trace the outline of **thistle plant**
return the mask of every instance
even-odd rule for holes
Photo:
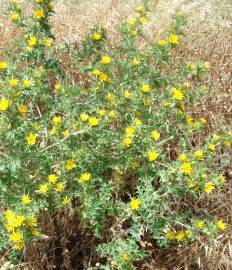
[[[223,167],[215,164],[215,159],[222,151],[226,152],[231,147],[232,133],[223,129],[220,134],[211,134],[199,143],[194,139],[203,134],[208,121],[203,117],[197,118],[191,111],[191,105],[201,100],[209,89],[203,84],[202,77],[207,75],[210,63],[174,61],[177,48],[183,37],[184,14],[177,13],[174,17],[172,27],[164,33],[162,39],[148,42],[144,49],[140,49],[139,43],[146,38],[142,26],[149,22],[149,4],[137,6],[134,17],[119,26],[120,44],[113,48],[107,45],[107,35],[104,29],[94,28],[81,44],[70,50],[73,68],[78,72],[79,81],[73,80],[71,72],[65,72],[65,67],[61,67],[57,52],[57,45],[52,34],[49,18],[53,13],[53,2],[49,0],[37,0],[33,2],[34,8],[31,18],[25,18],[22,7],[16,0],[12,0],[9,4],[10,17],[17,27],[21,27],[24,33],[16,54],[0,61],[1,96],[0,101],[0,132],[1,136],[0,153],[0,172],[1,230],[4,240],[0,242],[0,251],[13,249],[20,253],[32,241],[37,241],[42,233],[40,214],[45,208],[52,214],[63,209],[78,212],[84,225],[90,228],[101,243],[97,248],[100,255],[108,258],[108,262],[96,269],[136,269],[135,263],[149,255],[146,248],[140,244],[146,234],[161,248],[173,245],[187,245],[203,236],[213,239],[227,228],[226,222],[208,214],[206,208],[199,208],[197,213],[190,202],[204,199],[221,190],[226,181]],[[107,230],[111,236],[104,243],[104,235]],[[107,220],[112,220],[110,228],[104,226]]]

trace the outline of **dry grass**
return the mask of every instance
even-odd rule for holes
[[[232,24],[232,0],[161,0],[155,12],[152,7],[151,21],[147,26],[147,37],[151,40],[158,38],[170,23],[171,16],[178,10],[185,12],[188,17],[188,24],[186,28],[186,35],[179,49],[180,56],[190,61],[195,60],[201,60],[210,62],[211,66],[210,77],[207,83],[211,89],[205,99],[194,108],[194,112],[205,116],[209,120],[208,129],[208,133],[218,132],[224,128],[232,130],[232,126],[231,122],[232,116],[232,38],[231,34]],[[58,42],[74,43],[82,38],[96,25],[105,27],[112,38],[117,41],[116,25],[122,20],[126,20],[130,17],[135,6],[141,1],[135,0],[58,0],[56,6],[56,14],[53,19],[54,33]],[[143,265],[143,269],[167,269],[201,269],[207,270],[232,269],[232,230],[229,228],[224,236],[219,236],[219,238],[212,243],[206,243],[204,238],[201,242],[184,249],[179,247],[163,251],[153,249],[153,259]],[[228,185],[220,194],[203,203],[219,218],[223,218],[231,227],[232,223],[232,196],[231,192],[232,186],[232,162],[230,157],[230,164],[227,164],[223,169],[228,178]],[[2,13],[0,5],[0,10],[2,15],[2,19],[0,25],[0,58],[2,55],[3,49],[13,45],[13,38],[19,34],[11,25],[6,15]],[[231,150],[227,153],[223,153],[222,158],[224,154],[231,155]],[[2,4],[5,0],[0,0]]]

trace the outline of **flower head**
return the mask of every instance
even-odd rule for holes
[[[31,46],[35,46],[37,43],[37,38],[34,36],[30,37],[30,39],[28,41],[28,45]]]
[[[89,125],[93,127],[95,127],[99,125],[99,120],[95,117],[90,117],[89,120]]]
[[[1,98],[0,103],[0,111],[6,111],[9,107],[9,100],[5,98]]]
[[[30,199],[29,195],[23,195],[22,198],[22,203],[25,205],[29,205],[31,203],[31,199]]]
[[[64,189],[64,184],[62,183],[57,183],[55,187],[55,191],[60,192]]]
[[[173,95],[173,98],[176,100],[182,100],[184,98],[184,94],[183,94],[181,90],[180,92],[180,90],[176,88],[172,88],[171,90]]]
[[[71,170],[75,168],[76,166],[75,162],[73,161],[75,160],[70,159],[66,161],[66,169],[70,171]]]
[[[149,151],[147,154],[149,161],[154,161],[159,157],[159,153],[158,153],[154,151]]]
[[[152,131],[151,136],[152,138],[155,142],[159,140],[160,136],[160,134],[157,130],[153,130],[155,131]]]
[[[193,170],[191,164],[188,162],[184,162],[181,166],[181,172],[187,175],[191,175]]]
[[[136,210],[138,210],[141,204],[141,203],[140,199],[136,198],[137,199],[132,198],[134,199],[131,199],[130,204],[131,209]]]
[[[80,114],[80,119],[82,122],[86,122],[88,120],[89,116],[87,114],[83,113]]]
[[[97,32],[94,32],[92,36],[93,40],[99,41],[101,39],[101,35]]]
[[[197,220],[195,224],[196,228],[199,229],[204,229],[205,225],[205,224],[204,220]]]
[[[208,194],[213,193],[211,192],[215,189],[215,185],[211,182],[207,182],[204,186],[204,192]]]
[[[24,80],[23,81],[23,86],[25,89],[29,89],[31,86],[32,85],[30,81],[26,79]]]
[[[111,63],[111,58],[108,56],[106,55],[102,57],[101,62],[106,65]]]
[[[55,184],[57,182],[58,176],[54,175],[56,174],[51,174],[49,175],[48,176],[48,181],[53,184]]]
[[[36,143],[37,135],[36,135],[32,133],[30,133],[27,137],[26,139],[29,146],[30,145],[34,145]]]
[[[179,43],[179,37],[177,35],[173,34],[172,33],[169,37],[169,43],[172,45],[178,45]]]
[[[89,173],[83,173],[82,175],[81,173],[80,180],[82,182],[88,182],[91,178],[91,174]]]
[[[215,222],[216,228],[220,231],[224,231],[227,227],[227,225],[221,220],[216,220],[216,224]]]
[[[7,68],[8,66],[9,65],[5,62],[0,62],[0,70],[3,70]]]
[[[167,235],[167,239],[171,241],[172,240],[175,238],[175,232],[171,230],[169,232],[168,230],[166,237]]]
[[[63,198],[63,204],[66,205],[71,205],[71,199],[66,196]]]
[[[150,91],[150,85],[146,84],[143,84],[141,87],[141,91],[144,93],[149,93]]]
[[[38,191],[38,193],[43,194],[47,193],[48,189],[48,183],[44,183],[40,185]]]
[[[45,16],[45,15],[44,11],[40,9],[41,10],[36,10],[34,13],[34,17],[38,19],[44,18]]]
[[[130,147],[132,143],[132,139],[130,137],[126,137],[123,142],[124,143],[124,147],[129,148]]]

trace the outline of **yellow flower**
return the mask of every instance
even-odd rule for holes
[[[14,21],[18,21],[20,17],[19,13],[14,13],[12,14],[11,14],[10,18]]]
[[[64,184],[62,183],[58,183],[57,185],[56,183],[55,190],[55,191],[60,192],[64,189]]]
[[[106,115],[106,111],[103,109],[99,109],[98,113],[100,117],[101,116],[102,117]]]
[[[130,99],[131,98],[131,94],[127,89],[123,94],[124,98],[126,99]]]
[[[131,61],[132,65],[136,66],[140,64],[140,61],[137,59],[135,58]]]
[[[70,160],[67,160],[66,164],[66,168],[67,170],[71,170],[75,168],[76,166],[74,160],[68,159]]]
[[[202,150],[198,150],[196,151],[195,151],[194,155],[196,159],[201,160],[205,159],[204,158],[204,154]]]
[[[184,162],[181,166],[181,172],[187,175],[191,175],[192,173],[192,167],[190,163],[188,162]]]
[[[53,40],[50,38],[46,38],[45,40],[44,38],[43,44],[48,47],[51,47],[52,45]]]
[[[68,137],[70,134],[69,130],[64,130],[62,133],[64,137]]]
[[[141,126],[142,125],[142,121],[140,119],[136,118],[134,122],[137,127]]]
[[[9,85],[12,87],[16,87],[18,84],[18,80],[13,78],[10,80],[9,81]]]
[[[185,232],[182,230],[180,230],[180,232],[179,230],[176,236],[176,237],[178,241],[182,241],[183,240],[185,236]]]
[[[175,237],[175,232],[170,230],[171,231],[168,231],[166,235],[168,240],[170,240],[170,241],[174,239]]]
[[[111,58],[110,57],[105,55],[105,56],[102,57],[101,62],[106,65],[111,63]]]
[[[212,151],[213,152],[214,152],[216,147],[215,144],[209,144],[208,147],[208,149]]]
[[[97,41],[101,39],[101,35],[97,32],[94,32],[92,36],[93,39]]]
[[[176,100],[182,100],[184,98],[184,94],[183,94],[181,90],[180,92],[180,90],[176,88],[172,88],[171,90],[173,95],[173,98]]]
[[[100,70],[98,69],[94,69],[92,72],[93,75],[98,76],[101,74]]]
[[[20,231],[16,231],[11,234],[9,239],[11,240],[9,241],[15,242],[19,242],[23,240],[23,236],[21,232]]]
[[[30,37],[30,39],[28,41],[28,45],[31,46],[35,46],[37,43],[37,38],[34,36]]]
[[[191,232],[187,230],[185,230],[184,233],[185,233],[185,237],[188,239],[191,239]]]
[[[95,117],[91,117],[90,116],[89,121],[90,126],[95,127],[99,125],[99,120]]]
[[[137,6],[136,8],[136,12],[140,13],[144,12],[144,10],[143,6]]]
[[[54,8],[54,3],[50,2],[47,3],[47,8],[50,10],[48,11],[52,11]]]
[[[123,142],[125,147],[128,148],[130,147],[132,143],[132,139],[128,137],[126,137]]]
[[[66,196],[63,198],[63,204],[66,205],[71,205],[71,199]]]
[[[37,135],[36,135],[32,133],[31,133],[27,136],[26,140],[27,139],[28,146],[29,145],[34,145],[36,143]]]
[[[128,254],[124,253],[126,254],[124,254],[121,256],[121,260],[122,262],[126,262],[128,259]]]
[[[114,119],[115,117],[116,119],[116,111],[112,110],[108,113],[109,117],[110,117]]]
[[[33,229],[31,233],[32,233],[33,236],[37,236],[40,235],[40,231],[36,229]]]
[[[22,250],[24,246],[24,242],[22,241],[23,242],[18,242],[14,243],[14,249],[18,250]]]
[[[22,198],[22,203],[25,205],[29,205],[31,202],[31,200],[29,196],[27,195],[23,195]]]
[[[89,116],[87,114],[83,113],[80,114],[80,119],[82,122],[86,122],[88,120]]]
[[[137,30],[131,30],[131,32],[130,32],[132,36],[136,36],[138,34]]]
[[[208,182],[204,185],[204,189],[205,193],[209,194],[213,192],[212,191],[215,189],[215,185],[211,182]]]
[[[139,20],[141,24],[144,24],[148,21],[146,17],[141,17]]]
[[[135,132],[135,129],[133,127],[129,126],[126,128],[126,131],[127,137],[133,137]]]
[[[150,99],[148,98],[144,98],[143,101],[144,106],[149,106],[151,103]]]
[[[0,111],[6,111],[9,107],[9,100],[5,99],[6,98],[1,98],[0,103]]]
[[[60,116],[56,116],[52,118],[52,122],[55,124],[59,124],[63,121],[62,120]]]
[[[205,222],[202,220],[197,220],[195,224],[196,228],[199,229],[204,229],[205,225]]]
[[[31,86],[32,85],[30,81],[26,79],[23,81],[23,86],[24,88],[29,89]]]
[[[59,177],[54,174],[50,174],[52,175],[48,175],[48,181],[53,184],[55,184],[58,178]]]
[[[91,178],[91,174],[89,173],[83,173],[82,175],[81,173],[80,180],[82,182],[88,182]]]
[[[53,126],[49,133],[51,136],[55,135],[57,132],[57,128],[54,126]]]
[[[54,87],[56,92],[59,92],[61,89],[61,84],[58,83],[57,85],[56,83]]]
[[[127,23],[131,26],[135,25],[137,21],[136,18],[133,18]]]
[[[190,126],[191,125],[193,124],[193,118],[192,117],[187,115],[185,118],[185,123]]]
[[[0,62],[0,70],[6,69],[8,66],[9,65],[5,62]]]
[[[48,183],[44,183],[40,185],[38,191],[38,193],[43,194],[45,194],[48,190]]]
[[[37,217],[33,215],[28,221],[27,223],[28,227],[36,227],[37,225]]]
[[[133,199],[135,198],[131,199],[130,204],[131,209],[136,210],[138,210],[141,204],[141,203],[140,199]]]
[[[159,157],[159,153],[158,153],[154,151],[149,151],[147,154],[149,161],[154,161]]]
[[[169,37],[169,43],[173,45],[177,45],[179,42],[179,37],[177,35],[173,34],[172,33]]]
[[[200,120],[201,124],[206,124],[207,122],[207,120],[205,118],[201,117]]]
[[[44,18],[45,16],[45,14],[43,10],[36,10],[34,13],[34,17],[38,19]]]
[[[146,84],[143,84],[141,87],[141,91],[145,93],[149,93],[150,91],[150,85]]]
[[[163,47],[167,45],[167,41],[163,39],[159,40],[158,39],[157,44],[158,46]]]
[[[25,116],[28,111],[28,109],[27,105],[22,104],[22,106],[21,104],[18,108],[19,113],[23,116]]]
[[[151,136],[152,138],[155,142],[159,140],[160,136],[160,134],[157,130],[153,130],[155,131],[152,131]]]
[[[216,220],[216,224],[215,222],[216,228],[220,231],[224,231],[227,227],[227,225],[221,220]]]

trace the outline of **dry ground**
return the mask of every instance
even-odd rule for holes
[[[212,88],[208,95],[196,111],[203,114],[209,121],[208,133],[219,131],[224,127],[232,130],[232,52],[232,0],[161,0],[155,11],[152,6],[155,1],[151,1],[151,20],[147,27],[147,36],[150,40],[154,40],[159,37],[169,24],[172,15],[177,10],[185,12],[188,17],[188,24],[186,28],[186,35],[183,39],[179,51],[180,55],[188,60],[197,60],[209,61],[211,64],[211,71],[208,85]],[[94,25],[100,25],[105,27],[113,40],[117,40],[116,27],[121,20],[126,20],[130,18],[135,7],[141,1],[137,0],[56,0],[56,14],[53,19],[54,33],[58,42],[74,43],[84,37]],[[228,269],[232,269],[232,254],[231,241],[232,237],[229,231],[223,242],[215,241],[214,246],[208,247],[204,242],[195,246],[190,247],[187,252],[180,249],[173,250],[168,254],[158,257],[144,266],[144,269],[202,269],[207,270]],[[213,198],[207,203],[212,205],[212,211],[232,225],[232,186],[231,179],[226,189],[217,198]],[[6,14],[2,11],[5,0],[0,0],[0,10],[1,14],[0,25],[0,59],[4,48],[12,46],[14,38],[19,33],[11,26]],[[230,180],[232,175],[231,166],[227,168]]]

